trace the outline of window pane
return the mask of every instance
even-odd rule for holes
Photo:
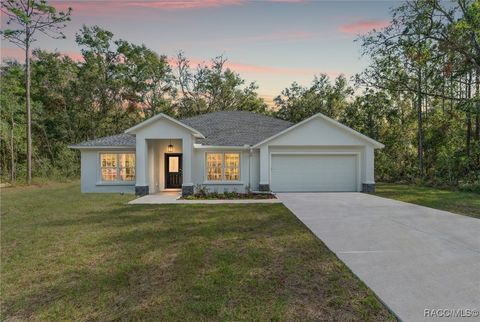
[[[135,154],[131,153],[127,154],[119,154],[119,159],[120,167],[135,167]]]
[[[169,172],[175,173],[179,172],[179,157],[177,156],[170,156],[168,158],[170,159],[168,160],[169,166]]]
[[[120,180],[125,181],[134,181],[135,179],[135,169],[134,167],[130,167],[128,168],[124,168],[120,169]]]
[[[222,154],[220,153],[208,153],[207,156],[207,180],[211,181],[220,180],[222,179]]]
[[[238,181],[240,178],[240,154],[238,153],[225,153],[225,180],[232,181]]]
[[[122,181],[134,181],[135,179],[135,154],[131,153],[126,153],[128,154],[119,154],[120,179]]]
[[[115,181],[117,177],[117,154],[106,153],[100,155],[101,160],[101,180],[104,181]]]
[[[116,154],[101,154],[101,164],[102,168],[105,167],[116,167]]]

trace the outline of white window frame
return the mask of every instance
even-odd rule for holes
[[[97,154],[97,185],[112,185],[131,186],[135,186],[137,173],[136,163],[137,165],[136,155],[136,151],[99,151]],[[135,158],[135,179],[130,181],[125,181],[119,180],[120,176],[120,169],[121,169],[119,161],[119,154],[133,154]],[[116,160],[116,181],[102,181],[102,169],[101,158],[102,154],[115,154],[117,159]]]
[[[213,150],[205,152],[204,159],[204,184],[242,184],[241,180],[242,172],[242,151],[217,151]],[[225,154],[239,154],[239,180],[225,180]],[[207,160],[208,154],[222,154],[221,180],[208,180],[208,162]]]

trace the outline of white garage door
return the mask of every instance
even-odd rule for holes
[[[288,155],[277,155],[273,154],[271,160],[271,190],[275,192],[316,191],[357,191],[357,172],[356,155],[300,155],[296,154]]]

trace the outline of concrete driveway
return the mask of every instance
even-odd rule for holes
[[[480,321],[480,316],[465,318],[451,318],[425,317],[425,315],[444,315],[459,313],[476,315],[480,309],[480,220],[443,211],[360,193],[279,193],[278,198],[363,281],[367,284],[388,307],[403,321]],[[464,310],[454,312],[442,310]],[[472,313],[466,310],[477,310]]]

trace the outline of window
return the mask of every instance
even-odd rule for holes
[[[135,180],[135,153],[101,153],[100,155],[101,177],[101,181],[106,182],[131,182]]]
[[[131,153],[127,154],[118,154],[119,160],[120,160],[119,164],[120,168],[120,181],[134,181],[135,179],[135,155]]]
[[[206,158],[207,170],[206,168],[207,176],[206,174],[207,181],[236,181],[240,180],[240,153],[207,153]]]
[[[117,169],[116,154],[102,154],[101,157],[101,173],[102,181],[116,181],[117,175]]]
[[[173,173],[178,173],[179,171],[179,157],[177,156],[169,156],[168,159],[168,172]]]
[[[228,181],[237,181],[239,180],[240,168],[240,155],[237,153],[225,153],[224,156],[225,163],[224,172],[224,179]]]

